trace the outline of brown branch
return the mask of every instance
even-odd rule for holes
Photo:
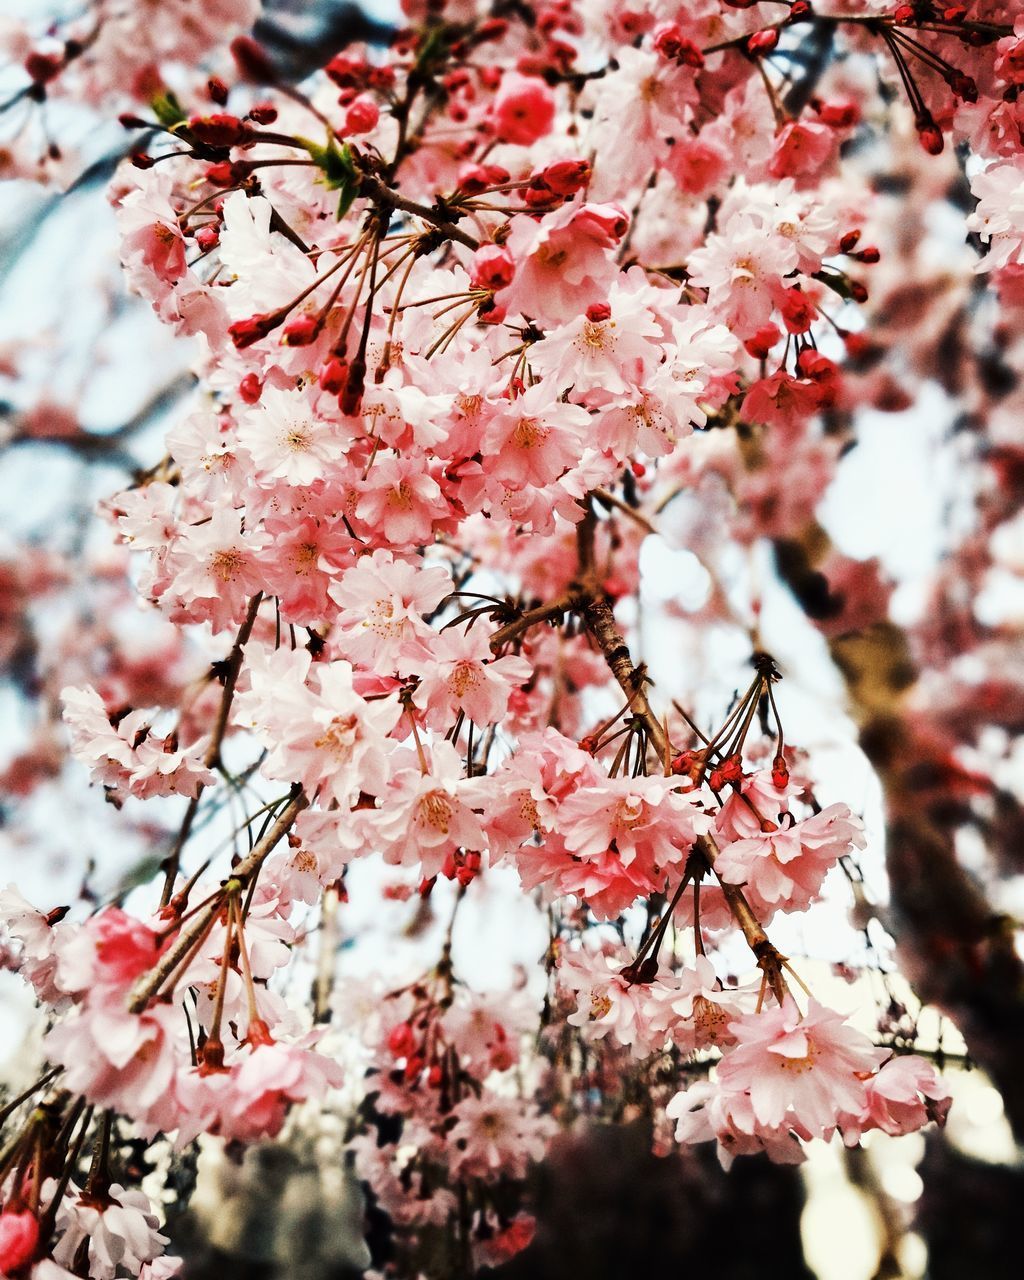
[[[666,729],[651,708],[644,688],[646,677],[643,671],[634,666],[625,641],[615,622],[610,600],[604,592],[595,593],[583,603],[582,613],[587,625],[620,687],[631,703],[634,716],[643,723],[647,735],[662,762],[670,762],[675,753]],[[781,971],[785,959],[770,940],[746,899],[741,887],[720,882],[720,886],[731,913],[780,1004],[788,991]],[[719,849],[711,836],[698,836],[693,847],[711,869]]]
[[[223,691],[210,743],[203,759],[207,769],[220,765],[220,752],[226,730],[235,688],[241,667],[244,647],[252,632],[263,597],[260,591],[252,599],[228,657],[224,662]],[[165,906],[169,902],[179,867],[181,854],[190,835],[204,787],[201,783],[195,795],[190,801],[173,847],[161,865],[165,875],[160,905]]]
[[[643,723],[648,737],[661,761],[671,760],[674,753],[665,728],[651,709],[644,687],[646,676],[634,666],[626,643],[615,621],[610,598],[602,591],[594,591],[582,604],[582,615],[589,631],[597,643],[611,671],[631,705],[634,716]]]
[[[262,592],[257,592],[250,602],[247,613],[240,627],[231,650],[224,664],[223,692],[213,733],[204,761],[207,768],[213,768],[221,765],[220,752],[226,730],[235,688],[241,667],[244,647],[252,632],[263,597]]]
[[[479,248],[479,241],[459,228],[454,220],[439,209],[426,206],[407,199],[374,175],[363,174],[359,192],[382,208],[396,209],[418,218],[437,228],[445,237],[456,241],[473,250]]]
[[[578,593],[570,592],[555,601],[524,611],[519,617],[504,625],[495,632],[490,641],[491,651],[497,654],[504,645],[517,638],[532,627],[542,622],[555,620],[570,612],[578,611],[581,606],[583,598]]]
[[[198,942],[221,909],[227,892],[225,887],[206,905],[193,915],[155,967],[140,977],[129,992],[128,1007],[131,1013],[140,1013],[159,990],[165,980]],[[265,860],[290,829],[298,815],[310,803],[304,793],[296,785],[289,800],[273,825],[256,844],[250,852],[233,870],[228,884],[237,884],[244,887],[253,879]]]

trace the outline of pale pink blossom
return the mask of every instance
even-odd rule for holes
[[[533,668],[526,660],[510,655],[494,658],[491,652],[488,637],[480,627],[453,627],[444,631],[430,643],[431,659],[413,697],[413,704],[423,711],[425,724],[434,730],[447,730],[461,711],[479,727],[498,722],[505,714],[512,691],[531,677]]]
[[[989,251],[978,264],[976,270],[987,271],[1024,262],[1024,168],[1017,162],[998,163],[975,175],[971,184],[972,192],[978,199],[978,205],[967,221],[967,226],[989,244]]]
[[[480,780],[463,779],[462,759],[448,742],[436,742],[431,749],[426,771],[422,771],[414,753],[404,751],[407,762],[403,765],[396,757],[395,769],[387,789],[380,797],[380,808],[364,814],[369,830],[368,838],[388,863],[421,867],[425,878],[441,873],[447,859],[458,850],[481,851],[486,848],[486,838],[472,804],[481,793]]]
[[[452,1112],[456,1122],[447,1136],[453,1152],[452,1169],[457,1175],[493,1180],[501,1176],[520,1178],[525,1175],[529,1162],[540,1160],[555,1129],[555,1121],[540,1114],[533,1105],[517,1099],[487,1094],[479,1098],[470,1095],[456,1104]]]
[[[424,468],[423,461],[384,452],[378,455],[365,479],[359,483],[360,496],[354,514],[373,538],[396,548],[421,546],[432,541],[436,525],[450,516],[450,509],[435,478]]]
[[[284,782],[300,781],[309,793],[346,806],[363,791],[373,793],[384,787],[388,774],[389,735],[403,712],[395,697],[365,698],[355,690],[353,667],[343,660],[313,664],[308,650],[277,650],[250,658],[249,689],[238,694],[238,721],[248,724],[265,744],[269,753],[264,766],[266,775]]]
[[[347,658],[387,674],[401,664],[420,661],[428,652],[424,642],[429,630],[424,619],[451,590],[452,584],[447,570],[437,564],[425,565],[394,559],[390,551],[378,550],[367,556],[363,556],[332,585],[330,595],[338,606],[339,645]]]
[[[776,829],[730,843],[721,848],[715,862],[716,874],[727,883],[745,886],[748,897],[758,911],[769,914],[775,910],[803,910],[817,896],[827,873],[843,856],[866,845],[862,824],[844,804],[838,803],[807,819],[785,822]]]
[[[547,382],[538,382],[513,399],[496,406],[488,419],[483,443],[489,457],[489,472],[493,479],[515,490],[531,486],[542,487],[552,483],[579,458],[586,429],[590,420],[586,409],[558,400],[554,389]]]
[[[169,1240],[159,1232],[159,1221],[147,1196],[142,1191],[126,1188],[115,1181],[101,1203],[78,1192],[71,1186],[58,1211],[57,1227],[62,1234],[52,1256],[59,1263],[73,1266],[80,1246],[87,1241],[89,1274],[97,1280],[113,1280],[120,1267],[137,1276],[143,1265],[159,1257]]]
[[[951,1103],[950,1091],[931,1063],[915,1055],[896,1055],[889,1059],[865,1084],[866,1104],[861,1113],[841,1117],[839,1123],[846,1145],[855,1145],[862,1133],[876,1128],[890,1135],[898,1135],[917,1131],[933,1119],[943,1125]]]
[[[345,445],[333,423],[318,414],[308,391],[285,390],[267,385],[262,393],[259,404],[241,416],[237,434],[238,442],[250,455],[258,483],[268,485],[278,481],[291,485],[309,485],[322,477],[328,469],[344,455]]]
[[[738,1043],[725,1054],[717,1070],[717,1085],[726,1095],[745,1094],[749,1097],[755,1123],[772,1131],[785,1124],[800,1128],[818,1136],[828,1136],[835,1128],[840,1114],[861,1112],[866,1102],[865,1079],[875,1072],[886,1053],[874,1047],[865,1035],[846,1024],[842,1015],[811,1001],[803,1016],[790,996],[783,1005],[737,1018],[729,1028]]]
[[[523,215],[513,219],[507,246],[516,263],[516,274],[511,284],[497,294],[498,303],[509,312],[519,312],[550,324],[558,324],[584,312],[591,303],[603,300],[616,271],[610,251],[625,232],[628,222],[621,210],[607,206],[591,206],[573,203],[537,222]]]

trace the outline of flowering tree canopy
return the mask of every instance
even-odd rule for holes
[[[3,566],[2,647],[33,710],[32,739],[4,765],[13,810],[87,775],[109,802],[110,837],[140,840],[150,859],[125,891],[50,911],[9,888],[0,897],[8,955],[48,1015],[36,1074],[4,1111],[0,1272],[34,1279],[173,1275],[156,1202],[123,1152],[129,1140],[180,1153],[202,1135],[247,1144],[328,1109],[346,1116],[340,1143],[389,1231],[388,1277],[467,1275],[516,1254],[532,1237],[528,1175],[554,1135],[582,1118],[649,1118],[657,1150],[713,1142],[722,1165],[758,1153],[799,1163],[812,1143],[907,1133],[945,1119],[951,1094],[903,1008],[858,1020],[827,1006],[780,935],[826,896],[884,949],[883,914],[921,997],[951,1015],[1024,1136],[1024,968],[985,876],[1020,867],[1022,676],[1011,627],[1020,614],[1024,219],[1024,20],[1009,0],[691,0],[409,1],[390,48],[352,43],[296,82],[252,35],[258,0],[92,1],[50,24],[7,22],[6,175],[68,186],[77,161],[60,128],[117,116],[131,143],[109,187],[125,279],[187,352],[195,374],[158,451],[101,503],[109,538],[86,583],[70,551],[12,546]],[[963,406],[958,458],[963,499],[927,593],[894,622],[884,565],[842,554],[815,514],[865,415],[906,410],[935,382]],[[865,788],[836,778],[787,722],[788,633],[800,631],[838,674],[886,800],[892,911],[873,905],[862,881]],[[452,949],[459,917],[491,884],[528,903],[545,939],[522,979],[488,991]],[[338,976],[338,946],[358,933],[357,889],[373,929],[440,920],[421,973]],[[87,457],[122,444],[48,408],[12,408],[8,446],[46,438]],[[969,838],[983,872],[968,875],[956,851]],[[784,597],[786,626],[766,619]]]

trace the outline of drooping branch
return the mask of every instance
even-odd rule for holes
[[[199,941],[222,908],[227,891],[223,889],[189,919],[188,923],[181,928],[174,942],[162,956],[158,964],[139,979],[130,991],[128,1005],[129,1012],[140,1013],[171,974]],[[309,800],[301,790],[293,788],[292,795],[273,824],[248,854],[232,871],[231,880],[244,888],[249,884],[269,855],[290,829],[299,813],[308,806]]]

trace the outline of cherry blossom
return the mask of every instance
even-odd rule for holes
[[[889,1010],[870,1037],[820,1001],[779,948],[786,916],[827,909],[871,951],[884,931],[860,864],[876,858],[871,791],[852,767],[855,725],[915,867],[950,836],[945,878],[956,885],[978,840],[1011,867],[1020,668],[1008,658],[1020,568],[1020,311],[1024,301],[1024,21],[1007,6],[759,5],[740,0],[492,6],[410,0],[389,50],[350,40],[324,66],[294,73],[258,41],[256,0],[170,0],[155,8],[89,0],[78,12],[5,23],[11,86],[0,166],[7,175],[68,184],[79,156],[50,132],[116,114],[131,138],[108,190],[123,279],[165,327],[192,382],[181,402],[101,432],[56,392],[11,410],[2,441],[117,465],[120,445],[137,448],[73,551],[0,547],[0,646],[29,727],[3,767],[20,847],[48,847],[21,812],[76,814],[63,791],[92,781],[114,843],[130,841],[138,867],[120,888],[85,874],[79,900],[39,911],[13,888],[0,895],[4,964],[28,981],[43,1011],[37,1082],[13,1107],[0,1224],[0,1270],[36,1278],[175,1275],[157,1202],[131,1184],[125,1144],[299,1142],[353,1168],[389,1229],[394,1280],[500,1264],[531,1241],[530,1171],[575,1116],[649,1118],[659,1146],[716,1141],[723,1165],[746,1154],[799,1163],[814,1142],[909,1133],[944,1119],[953,1092],[912,1045],[921,1032]],[[856,465],[865,421],[913,407],[935,384],[964,417],[948,448],[976,501],[927,590],[897,591],[877,547],[860,560],[829,541],[828,502]],[[916,874],[908,928],[916,982],[989,1054],[997,1037],[962,989],[978,989],[998,1015],[1020,960],[1001,933],[977,925],[999,914],[974,881],[953,895],[968,925]],[[532,954],[501,990],[486,990],[493,905]],[[851,710],[802,666],[812,629]],[[40,354],[17,341],[0,353],[4,384]],[[858,892],[849,921],[828,877],[840,863]],[[97,1152],[85,1183],[76,1164],[88,1140]]]
[[[56,1262],[72,1266],[81,1245],[87,1240],[90,1274],[100,1280],[113,1280],[120,1266],[138,1276],[143,1266],[161,1255],[168,1240],[157,1231],[158,1220],[147,1197],[141,1192],[113,1183],[104,1198],[96,1203],[86,1194],[77,1192],[72,1184],[58,1214],[57,1227],[63,1233],[54,1254]]]

